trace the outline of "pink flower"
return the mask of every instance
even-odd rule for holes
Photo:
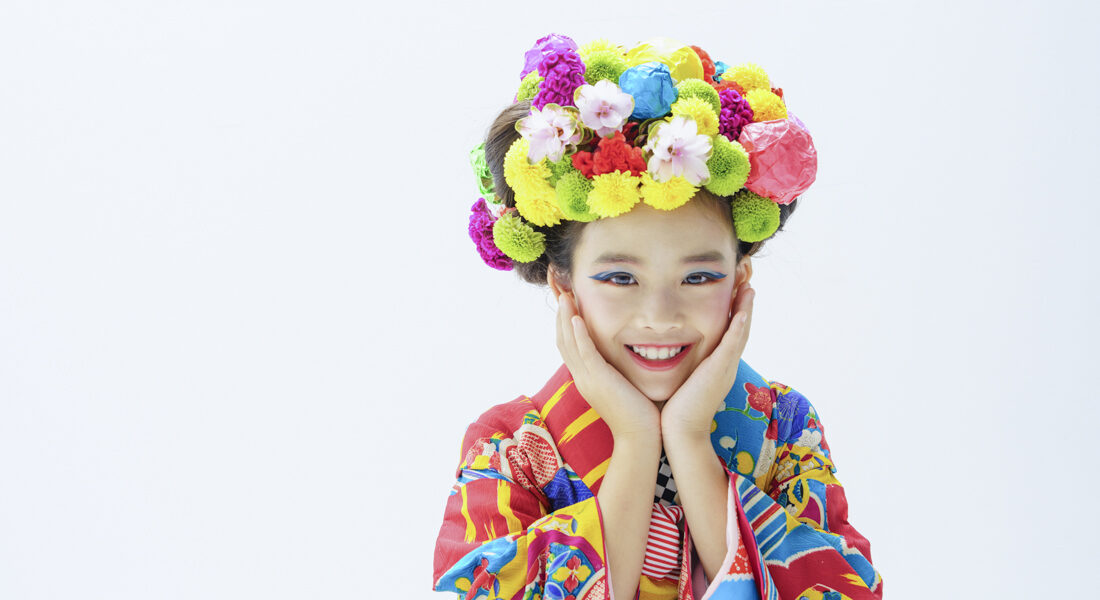
[[[576,89],[574,96],[574,102],[580,113],[580,118],[584,125],[594,130],[601,137],[605,137],[618,131],[631,115],[634,109],[634,100],[632,96],[624,92],[614,83],[608,80],[600,80],[594,85],[584,85]]]
[[[645,148],[651,155],[648,161],[648,170],[656,182],[664,182],[678,175],[682,176],[693,185],[699,185],[709,179],[710,175],[706,163],[710,157],[712,146],[710,137],[698,134],[697,127],[693,119],[675,115],[671,121],[657,124]]]
[[[547,156],[551,162],[559,162],[566,151],[576,146],[582,138],[582,133],[578,122],[576,108],[564,107],[551,103],[540,110],[532,108],[529,116],[517,122],[517,131],[530,142],[528,158],[532,163],[537,163]]]

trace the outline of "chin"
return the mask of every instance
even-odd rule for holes
[[[630,381],[640,392],[653,402],[664,402],[671,398],[683,383],[681,378],[672,379],[666,377],[664,381]]]

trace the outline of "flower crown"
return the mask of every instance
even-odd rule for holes
[[[536,261],[545,251],[545,234],[532,227],[553,227],[566,220],[585,222],[622,215],[641,201],[657,209],[671,210],[684,205],[702,186],[717,196],[732,196],[733,225],[740,241],[757,242],[774,235],[780,223],[780,204],[789,204],[809,188],[816,176],[816,151],[806,126],[786,108],[782,89],[773,87],[763,68],[750,62],[731,67],[713,59],[703,50],[664,38],[651,39],[628,50],[601,39],[579,47],[567,36],[549,34],[527,51],[516,101],[530,101],[530,114],[515,124],[520,136],[504,155],[504,179],[514,193],[514,208],[506,208],[493,191],[493,179],[484,156],[484,142],[470,153],[482,197],[473,205],[468,229],[484,262],[495,269],[511,270],[514,262]]]

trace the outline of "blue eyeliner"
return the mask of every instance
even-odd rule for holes
[[[696,274],[704,275],[713,279],[718,280],[723,279],[728,275],[721,273],[715,272],[701,271],[697,271],[692,273],[693,275]]]
[[[589,277],[598,281],[607,281],[612,277],[618,274],[626,274],[620,271],[605,271]]]

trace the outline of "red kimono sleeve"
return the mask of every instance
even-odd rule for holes
[[[574,472],[563,463],[549,432],[530,400],[523,398],[494,408],[469,427],[463,442],[455,483],[446,504],[443,523],[436,544],[433,579],[433,590],[456,592],[466,598],[497,598],[550,597],[603,600],[608,594],[602,520],[597,500]]]

